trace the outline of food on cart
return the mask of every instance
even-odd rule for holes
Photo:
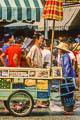
[[[1,78],[0,81],[0,89],[9,89],[10,87],[10,79],[5,79]]]
[[[37,71],[37,77],[49,78],[48,77],[48,71]]]
[[[18,78],[19,76],[22,77],[28,77],[28,72],[18,72]]]
[[[7,77],[8,75],[8,70],[2,70],[2,75],[3,77]]]
[[[56,77],[61,76],[59,69],[55,69],[57,70],[54,70],[54,76]]]
[[[28,76],[32,77],[36,77],[36,71],[30,71],[30,75]]]
[[[25,85],[29,87],[34,86],[36,85],[36,81],[31,79],[29,80],[30,79],[26,80],[28,79],[25,80]]]
[[[37,89],[48,89],[48,80],[37,80]]]
[[[17,77],[18,76],[17,72],[11,71],[9,73],[10,78],[11,77]]]
[[[9,78],[5,80],[8,82],[11,82],[11,79]]]
[[[62,68],[60,67],[53,67],[52,69],[53,73],[52,71],[53,78],[62,78]]]
[[[20,84],[24,83],[24,79],[22,78],[14,78],[12,82],[14,84],[15,84],[22,83]]]
[[[22,72],[18,71],[17,72],[15,71],[10,71],[9,74],[10,72],[10,77],[28,77],[28,71],[23,72],[21,71]]]

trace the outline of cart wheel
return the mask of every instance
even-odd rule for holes
[[[34,102],[32,96],[26,91],[19,90],[21,91],[17,91],[11,94],[8,99],[8,109],[11,114],[15,116],[21,117],[26,116],[30,114],[33,108]]]

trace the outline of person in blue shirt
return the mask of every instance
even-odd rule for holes
[[[75,38],[76,43],[77,42],[80,42],[80,32],[77,37],[78,38]]]
[[[73,111],[73,107],[75,103],[73,96],[74,96],[75,84],[75,76],[76,78],[75,71],[73,69],[72,63],[68,54],[70,52],[69,49],[68,44],[66,43],[60,42],[59,45],[55,46],[57,48],[61,51],[60,54],[61,52],[61,57],[60,61],[61,59],[60,63],[62,68],[62,71],[64,79],[63,78],[61,85],[62,83],[61,88],[61,98],[62,106],[63,106],[65,111],[67,112],[65,113],[69,112],[67,113],[72,113]],[[66,109],[68,110],[65,110]]]
[[[11,33],[6,33],[8,34],[4,34],[4,44],[2,48],[2,53],[13,43],[14,39],[14,35]],[[8,66],[8,60],[7,56],[4,56],[4,60],[7,66]]]
[[[59,49],[60,51],[61,49],[61,59],[60,63],[62,68],[64,78],[65,77],[74,77],[75,79],[75,76],[76,78],[75,73],[73,69],[72,63],[68,54],[70,52],[68,46],[68,44],[61,42],[60,43],[60,44],[56,46],[55,47]]]
[[[4,44],[2,48],[2,54],[11,44],[12,46],[12,44],[14,41],[14,35],[11,33],[7,33],[5,34],[4,35]],[[8,65],[8,56],[4,56],[4,60],[6,64],[7,67]],[[8,111],[6,107],[5,105],[5,107],[5,112],[9,112]],[[2,101],[4,102],[4,106],[6,103],[6,101]]]

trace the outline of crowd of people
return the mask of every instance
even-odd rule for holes
[[[80,71],[79,73],[80,69],[80,41],[79,43],[80,37],[80,33],[77,38],[74,39],[71,37],[66,38],[68,37],[59,37],[58,44],[61,43],[65,43],[67,45],[69,52],[68,53],[72,66],[75,73],[76,78],[75,76],[76,80],[76,86],[79,91],[80,89]],[[57,65],[58,67],[62,64],[60,64],[61,59],[60,61],[61,57],[61,50],[60,49],[56,49],[57,55],[58,53],[57,58]],[[64,49],[65,46],[63,45],[61,49]],[[71,74],[70,75],[71,77]]]
[[[35,34],[33,35],[33,39],[29,38],[25,38],[25,39],[21,36],[20,36],[16,38],[18,39],[14,38],[14,35],[10,33],[9,34],[5,34],[4,37],[4,44],[1,49],[1,53],[2,52],[0,56],[0,61],[1,59],[2,66],[7,67],[36,67],[43,68],[43,65],[45,68],[48,64],[49,66],[50,60],[50,55],[51,57],[50,48],[51,48],[50,45],[51,44],[50,41],[48,41],[43,39],[43,35],[41,34]],[[46,45],[44,44],[45,42],[46,41]],[[26,61],[26,62],[23,59],[23,57]],[[49,54],[49,58],[48,56]],[[26,65],[24,64],[26,63]]]
[[[8,33],[4,35],[4,44],[1,49],[0,47],[1,52],[0,59],[0,64],[1,66],[10,67],[31,67],[42,68],[46,68],[50,66],[51,52],[51,40],[45,39],[41,33],[34,33],[30,39],[30,37],[26,37],[24,38],[23,36],[15,37],[14,36],[12,33]],[[64,36],[65,37],[60,37],[56,40],[54,42],[54,46],[52,55],[53,57],[53,61],[52,66],[56,66],[60,67],[61,65],[61,50],[64,50],[65,46],[63,45],[67,45],[69,50],[68,54],[70,58],[71,63],[74,71],[75,71],[77,84],[77,87],[80,91],[80,33],[76,39],[71,38],[73,37],[68,37],[68,38]],[[62,48],[57,48],[56,46],[60,45],[63,44]]]
[[[1,53],[0,58],[1,66],[8,67],[23,67],[40,68],[46,68],[50,67],[51,51],[51,40],[45,39],[41,33],[34,33],[31,38],[27,37],[24,38],[23,36],[15,37],[14,36],[12,33],[8,33],[4,35],[4,44],[1,49],[0,47]],[[64,36],[65,37],[60,37],[56,40],[54,41],[53,54],[52,52],[53,60],[52,67],[56,66],[60,67],[61,65],[63,72],[63,76],[66,77],[70,77],[74,78],[74,85],[76,79],[76,87],[79,91],[80,89],[80,35],[79,33],[78,38],[74,39],[72,37],[68,37],[68,38]]]

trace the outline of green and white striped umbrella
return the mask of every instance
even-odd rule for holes
[[[0,0],[0,21],[7,20],[5,21],[10,22],[14,20],[18,21],[19,19],[19,21],[22,20],[33,21],[31,20],[40,21],[40,19],[42,15],[43,10],[43,6],[41,2],[41,0]]]

